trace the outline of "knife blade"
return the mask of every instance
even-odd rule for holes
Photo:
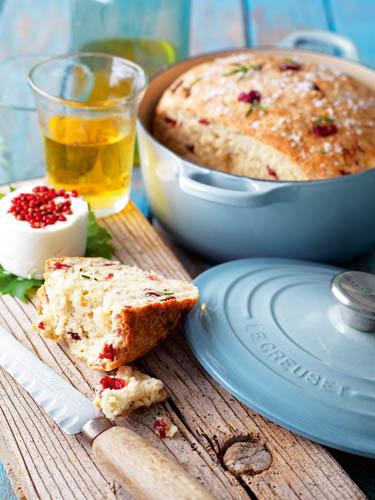
[[[1,347],[0,364],[33,398],[39,404],[44,408],[47,413],[59,426],[66,434],[75,434],[81,432],[82,427],[90,420],[100,416],[100,412],[89,399],[84,396],[62,377],[42,362],[25,347],[10,333],[0,326],[0,343]]]
[[[60,427],[67,434],[82,434],[91,445],[96,458],[101,461],[118,482],[137,499],[169,500],[182,499],[213,500],[213,496],[194,478],[133,431],[123,426],[115,426],[99,412],[92,402],[78,391],[65,379],[56,373],[19,342],[15,337],[0,325],[0,366],[4,369],[20,384]]]

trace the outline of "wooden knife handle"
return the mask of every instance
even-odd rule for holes
[[[155,500],[213,500],[214,498],[196,479],[191,476],[178,465],[169,459],[129,428],[116,426],[104,431],[95,438],[91,447],[96,457],[106,468],[111,475],[129,492],[138,500],[150,499]]]

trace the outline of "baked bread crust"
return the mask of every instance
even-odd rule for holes
[[[38,318],[34,325],[37,331],[44,337],[59,341],[66,341],[74,354],[84,360],[91,368],[102,371],[109,371],[132,361],[148,352],[177,327],[183,317],[191,310],[198,298],[197,288],[192,285],[175,280],[167,280],[153,273],[144,272],[134,267],[99,258],[61,258],[47,260],[44,277],[46,282],[37,292],[37,308]],[[160,285],[174,290],[178,284],[180,289],[174,296],[170,294],[166,296],[144,298],[145,303],[128,305],[126,296],[117,298],[117,304],[113,304],[109,301],[103,305],[111,290],[103,290],[93,310],[82,309],[82,318],[80,304],[73,304],[74,300],[78,302],[85,299],[88,286],[95,294],[95,287],[111,286],[100,274],[103,265],[107,274],[110,269],[115,281],[117,271],[133,273],[144,280],[143,288]],[[85,280],[73,284],[77,298],[71,293],[72,281],[69,276],[78,270],[88,273],[87,269],[95,269],[95,283],[86,284]],[[98,337],[98,333],[90,330],[90,325],[97,327],[99,322],[95,318],[95,307],[106,319],[103,323],[103,338]],[[105,345],[114,345],[115,354],[112,359],[100,357]],[[53,289],[59,285],[58,300],[63,300],[63,308],[58,308],[51,298],[54,294]],[[68,331],[73,323],[76,327],[73,332],[80,337],[77,341],[72,337],[72,332]],[[84,324],[83,315],[92,314],[92,319]],[[90,342],[89,346],[94,352],[89,354],[84,342]],[[96,341],[93,349],[91,345],[94,335]],[[65,313],[68,317],[63,319]],[[56,270],[56,265],[61,268]]]
[[[264,56],[260,54],[239,53],[195,66],[182,75],[165,91],[158,104],[154,119],[154,136],[174,152],[190,160],[212,168],[239,175],[274,180],[309,180],[330,178],[359,172],[375,166],[375,136],[372,131],[375,124],[375,93],[361,83],[331,67],[296,61],[287,61],[275,56]]]

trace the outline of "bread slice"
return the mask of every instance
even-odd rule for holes
[[[178,325],[181,319],[194,305],[198,298],[198,289],[190,283],[163,278],[155,273],[101,258],[64,258],[47,260],[44,277],[45,283],[38,291],[37,319],[35,326],[39,333],[45,337],[57,341],[66,341],[73,354],[84,360],[91,368],[103,371],[112,370],[145,354]]]
[[[100,390],[96,397],[95,402],[96,406],[99,407],[107,418],[112,419],[119,416],[125,416],[136,409],[142,407],[147,407],[165,400],[168,396],[163,384],[160,380],[151,377],[130,366],[121,366],[114,377],[107,376],[102,379]]]

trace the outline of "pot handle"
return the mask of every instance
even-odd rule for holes
[[[290,48],[294,49],[299,48],[301,44],[307,43],[311,42],[330,46],[339,50],[342,56],[355,61],[359,61],[359,53],[355,44],[349,39],[341,35],[323,30],[299,30],[289,34],[276,45],[281,48]]]
[[[294,200],[296,193],[291,184],[287,183],[278,183],[253,180],[248,178],[235,176],[202,168],[188,167],[187,164],[182,164],[179,177],[179,187],[185,193],[197,198],[221,204],[242,207],[259,207],[272,204],[278,202],[285,202]]]

